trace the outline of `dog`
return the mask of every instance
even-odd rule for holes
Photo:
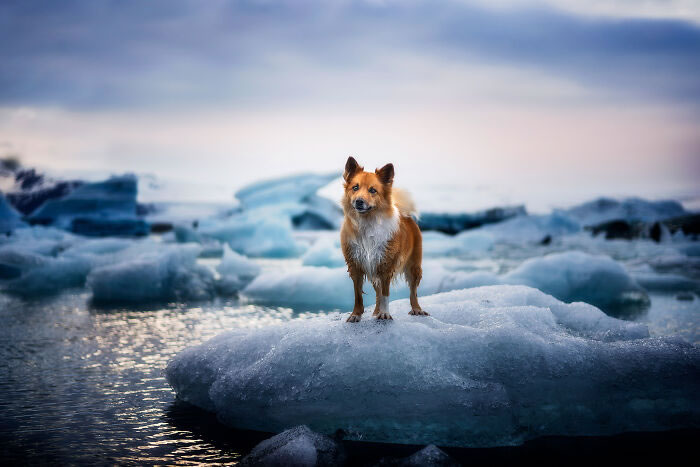
[[[406,192],[393,188],[394,168],[391,163],[373,172],[365,172],[353,157],[348,157],[344,172],[344,195],[342,201],[344,220],[341,232],[341,244],[350,277],[354,285],[354,308],[346,322],[360,322],[364,310],[362,289],[365,277],[371,282],[376,292],[376,304],[373,316],[381,320],[392,320],[388,307],[390,285],[394,279],[401,275],[405,277],[410,289],[411,315],[428,315],[418,304],[417,292],[422,276],[422,238],[420,230],[414,218],[415,210],[412,200]]]

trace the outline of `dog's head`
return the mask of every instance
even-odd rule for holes
[[[343,206],[346,214],[356,213],[362,216],[372,213],[384,212],[392,207],[391,191],[394,175],[394,168],[391,163],[373,172],[365,172],[353,157],[349,157],[346,163],[343,177],[345,182],[344,187],[345,191]]]

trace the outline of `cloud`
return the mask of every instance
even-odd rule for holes
[[[694,24],[677,20],[597,17],[539,6],[524,8],[489,8],[479,3],[411,1],[404,2],[300,1],[212,1],[204,3],[184,0],[144,2],[130,1],[54,2],[17,1],[0,4],[0,106],[53,106],[83,109],[111,109],[228,106],[250,108],[335,102],[339,105],[387,100],[395,96],[397,87],[416,89],[420,100],[426,75],[459,66],[508,67],[541,73],[618,99],[672,100],[697,109],[700,100],[700,29]]]

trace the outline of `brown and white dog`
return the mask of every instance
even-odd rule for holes
[[[359,322],[364,311],[362,287],[365,277],[373,284],[376,294],[376,305],[373,315],[380,319],[392,319],[388,309],[391,281],[403,273],[410,289],[411,315],[428,315],[418,304],[417,289],[422,277],[422,238],[420,230],[412,216],[415,211],[412,202],[406,193],[392,187],[395,169],[391,163],[373,172],[365,172],[353,157],[349,157],[345,166],[343,208],[345,216],[341,234],[341,245],[350,276],[354,284],[355,301],[353,310],[347,322]]]

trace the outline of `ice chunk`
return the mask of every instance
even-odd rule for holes
[[[277,466],[281,467],[292,466],[306,467],[321,466],[335,466],[344,464],[346,457],[343,447],[337,442],[327,436],[312,431],[306,426],[302,425],[284,431],[258,444],[241,462],[240,466]]]
[[[458,467],[460,464],[443,451],[434,445],[428,445],[428,446],[408,457],[397,462],[396,465],[400,467]]]
[[[609,198],[600,198],[568,209],[566,213],[584,226],[591,226],[614,220],[637,221],[651,222],[680,216],[687,213],[679,202],[670,200],[666,201],[650,201],[639,198],[628,198],[621,201]]]
[[[592,304],[608,311],[616,311],[628,306],[646,307],[649,303],[648,297],[644,291],[625,270],[622,265],[606,256],[592,255],[583,252],[571,251],[572,252],[556,253],[527,260],[514,270],[504,276],[504,281],[508,283],[527,285],[538,289],[566,302],[581,301]]]
[[[199,300],[213,298],[215,287],[215,279],[211,270],[195,262],[202,248],[195,245],[165,245],[151,250],[143,249],[131,259],[96,268],[88,275],[87,282],[93,293],[93,301],[101,303],[140,303],[182,300]]]
[[[69,258],[57,258],[44,256],[26,251],[3,248],[0,252],[0,270],[4,272],[0,275],[0,279],[11,279],[7,281],[0,282],[0,287],[6,292],[27,297],[32,297],[55,294],[67,288],[78,287],[82,286],[90,269],[90,262],[84,258],[79,257]]]
[[[0,192],[0,234],[7,234],[23,224],[18,213],[7,201],[2,192]]]
[[[337,238],[319,238],[307,251],[302,258],[302,264],[309,266],[340,267],[345,266],[345,260],[341,249],[339,236],[334,236]]]
[[[219,290],[228,295],[238,292],[255,278],[260,273],[260,268],[256,263],[245,257],[233,251],[226,245],[223,251],[223,257],[220,263],[217,267],[217,271],[221,276],[218,283]]]
[[[28,218],[32,223],[55,226],[72,230],[83,235],[100,236],[113,234],[134,236],[148,234],[148,225],[141,219],[137,217],[137,178],[132,174],[114,177],[102,182],[84,184],[76,188],[63,198],[50,199],[31,214]]]
[[[216,413],[221,421],[238,428],[277,432],[289,426],[305,424],[317,432],[329,434],[343,428],[351,438],[368,441],[465,446],[488,446],[518,444],[528,439],[549,435],[602,435],[630,431],[647,431],[696,426],[700,410],[700,349],[675,338],[650,338],[645,326],[608,317],[593,306],[581,303],[565,304],[537,290],[522,286],[493,286],[446,293],[423,298],[423,307],[432,314],[428,317],[409,316],[410,305],[406,299],[390,303],[393,322],[379,322],[368,317],[357,324],[345,323],[346,314],[331,313],[258,329],[237,329],[179,353],[167,366],[166,377],[180,399]]]
[[[651,271],[647,272],[637,272],[633,274],[634,280],[647,290],[650,291],[670,292],[681,291],[694,291],[700,293],[700,283],[697,281],[678,274],[664,274]]]

